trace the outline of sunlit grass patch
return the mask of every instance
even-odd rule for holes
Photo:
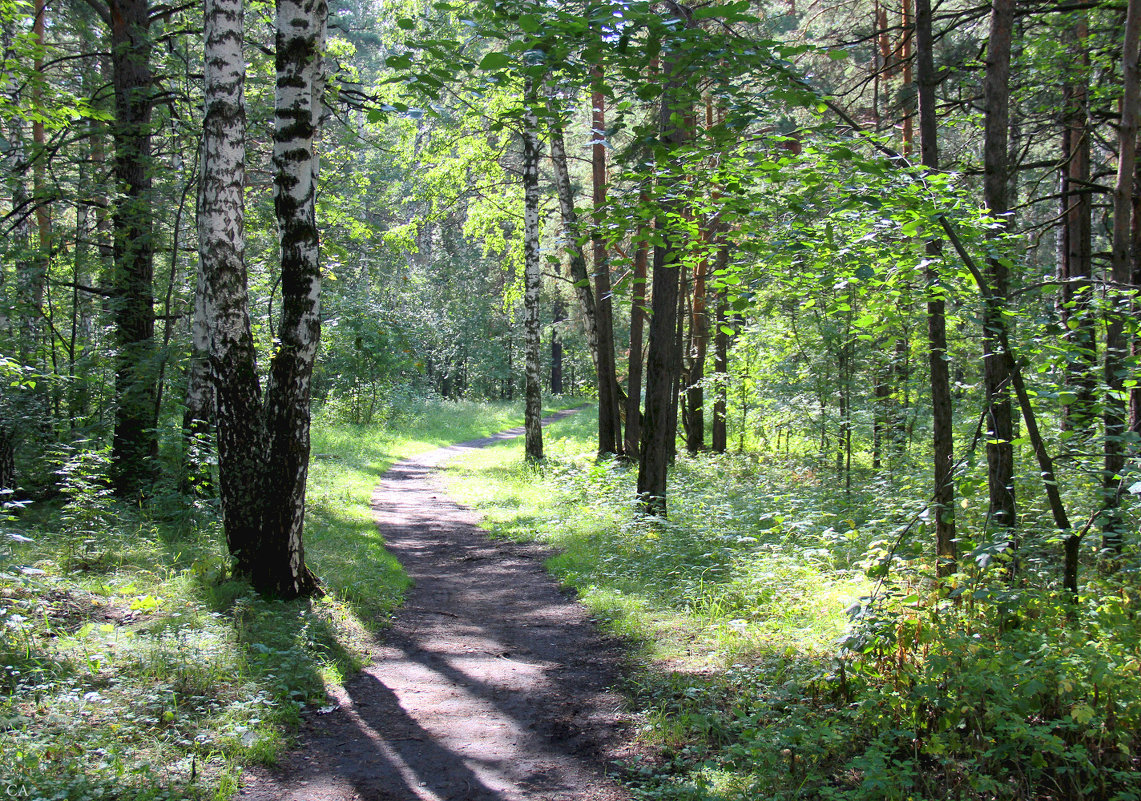
[[[125,506],[110,497],[102,476],[107,461],[102,454],[65,454],[66,486],[62,500],[39,504],[0,522],[0,792],[12,797],[86,799],[93,801],[201,798],[228,799],[236,792],[243,765],[276,762],[303,710],[325,704],[328,690],[364,663],[374,630],[386,624],[409,582],[401,566],[386,552],[369,508],[371,494],[384,471],[396,459],[452,442],[484,436],[522,422],[522,404],[424,403],[408,407],[388,429],[342,425],[318,416],[313,433],[306,536],[307,558],[328,593],[319,599],[284,602],[259,598],[245,582],[232,580],[213,502],[176,495],[156,499],[152,509]]]
[[[785,788],[810,763],[832,758],[827,736],[812,754],[795,750],[825,727],[800,700],[822,694],[835,667],[836,641],[848,624],[847,610],[870,586],[856,559],[879,524],[858,513],[821,512],[799,492],[805,474],[741,456],[680,456],[671,476],[669,521],[646,519],[635,513],[635,467],[616,461],[597,462],[592,449],[595,417],[584,414],[548,428],[545,463],[535,466],[524,463],[519,443],[506,443],[461,457],[448,473],[453,493],[485,514],[483,524],[496,536],[540,540],[558,550],[547,567],[577,594],[608,631],[627,640],[647,667],[630,678],[627,690],[642,721],[640,737],[661,751],[659,762],[631,768],[633,780],[645,798],[738,799],[765,797],[777,784]]]

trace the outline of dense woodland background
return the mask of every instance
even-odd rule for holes
[[[1137,163],[1139,2],[1062,2],[622,3],[463,2],[298,4],[313,27],[301,45],[282,38],[283,3],[150,5],[144,0],[3,2],[1,27],[0,476],[9,540],[0,552],[9,621],[46,592],[35,575],[84,570],[81,556],[122,513],[228,545],[194,569],[202,582],[245,576],[262,593],[288,598],[320,592],[322,573],[307,570],[301,543],[312,409],[318,426],[396,427],[432,399],[526,402],[529,460],[541,461],[540,395],[596,398],[598,464],[630,478],[611,497],[635,527],[677,525],[672,508],[709,489],[758,499],[740,537],[803,536],[871,581],[806,693],[827,698],[861,736],[820,756],[774,740],[772,769],[822,797],[1137,798],[1141,703],[1138,643],[1139,347],[1137,288],[1141,281],[1141,163]],[[722,747],[725,763],[759,764],[756,726],[714,731],[695,722],[688,736]],[[317,189],[290,206],[289,157],[303,150]],[[245,74],[219,72],[221,43],[241,41]],[[682,753],[647,798],[709,756]],[[36,567],[29,539],[66,556]],[[789,497],[811,498],[812,510],[779,511]],[[10,705],[27,688],[9,667]],[[9,624],[6,652],[29,651]],[[302,105],[289,107],[282,88],[301,87]],[[270,568],[249,559],[272,544]],[[704,525],[733,529],[730,512]]]

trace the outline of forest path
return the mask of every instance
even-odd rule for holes
[[[625,744],[627,727],[620,714],[620,698],[607,690],[618,679],[622,656],[619,645],[601,635],[583,608],[564,593],[540,565],[549,552],[540,546],[491,540],[476,525],[477,515],[446,497],[438,467],[459,453],[522,435],[522,428],[431,451],[393,464],[372,496],[372,505],[387,546],[415,582],[391,627],[377,635],[371,664],[349,679],[333,698],[337,708],[327,715],[306,714],[298,747],[282,759],[280,768],[248,770],[238,797],[245,801],[620,801],[630,795],[604,776],[604,766]],[[550,423],[577,410],[565,410],[543,420]]]

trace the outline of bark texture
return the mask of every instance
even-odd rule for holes
[[[282,287],[282,316],[266,389],[265,416],[269,442],[266,489],[267,497],[275,499],[267,508],[264,526],[272,542],[267,544],[269,567],[255,574],[255,583],[273,588],[277,595],[292,597],[313,591],[317,583],[305,566],[302,540],[309,447],[311,377],[320,337],[320,289],[319,241],[315,210],[318,158],[315,147],[325,82],[323,54],[328,11],[325,0],[278,0],[276,8],[276,113],[273,154],[274,180],[274,205],[278,223]]]
[[[205,114],[198,225],[203,290],[201,300],[203,319],[208,323],[210,368],[216,395],[219,495],[228,548],[238,574],[253,575],[260,547],[263,490],[260,479],[266,452],[255,348],[248,313],[247,275],[244,260],[244,209],[245,115],[243,95],[245,73],[241,0],[207,0],[205,7]]]
[[[1104,423],[1105,443],[1101,524],[1103,547],[1112,552],[1121,552],[1124,539],[1124,523],[1120,508],[1120,485],[1125,464],[1126,408],[1124,382],[1128,377],[1129,344],[1125,332],[1125,322],[1129,313],[1129,303],[1120,290],[1114,290],[1106,327],[1104,375],[1107,390],[1104,405]],[[1132,276],[1132,214],[1139,108],[1141,104],[1141,82],[1138,68],[1139,46],[1138,41],[1141,36],[1141,0],[1128,0],[1122,63],[1123,84],[1118,144],[1118,169],[1113,196],[1113,233],[1111,259],[1111,279],[1117,287],[1128,286]]]
[[[676,427],[676,389],[680,371],[680,341],[677,329],[680,274],[681,235],[673,225],[679,212],[678,201],[673,192],[667,192],[659,201],[656,221],[661,243],[654,246],[652,274],[652,309],[648,335],[645,399],[637,487],[640,507],[645,513],[664,517],[667,512],[666,495],[668,466],[672,457]],[[684,78],[677,53],[671,52],[663,57],[664,89],[659,109],[659,132],[664,151],[667,155],[682,145],[686,139],[685,106],[681,99]]]
[[[933,481],[934,485],[932,509],[935,517],[937,576],[951,575],[956,570],[957,556],[953,474],[953,420],[946,332],[945,301],[940,272],[942,257],[941,243],[933,238],[925,244],[926,260],[924,269],[927,297],[927,326],[930,381],[933,415]],[[933,62],[932,8],[929,0],[916,0],[916,69],[921,155],[923,166],[935,171],[939,164],[935,99],[936,75]]]
[[[540,347],[540,301],[541,269],[539,246],[539,170],[540,148],[537,117],[534,105],[537,101],[532,81],[528,77],[524,95],[523,128],[524,245],[524,305],[525,351],[525,452],[527,460],[539,462],[543,457]]]
[[[601,88],[602,72],[596,68],[593,74],[595,82],[592,91],[592,121],[591,138],[594,221],[591,230],[595,290],[598,349],[599,433],[598,452],[600,456],[621,453],[622,445],[620,407],[620,395],[616,373],[612,294],[609,262],[601,225],[601,218],[606,200],[606,185],[607,177],[606,154],[605,97]]]
[[[1014,528],[1016,514],[1013,481],[1013,413],[1010,395],[1011,377],[1003,344],[1008,332],[1004,311],[1009,288],[1008,269],[998,258],[989,258],[986,267],[988,294],[983,300],[984,381],[987,407],[987,447],[989,499],[989,523],[1002,528]],[[1013,0],[995,0],[992,7],[990,31],[987,47],[984,99],[986,114],[984,134],[984,192],[986,205],[991,215],[1001,222],[1008,212],[1009,167],[1008,162],[1010,57],[1014,7]],[[991,231],[991,237],[998,237],[1002,231]]]
[[[146,492],[156,475],[157,441],[155,411],[157,392],[157,362],[154,343],[152,178],[151,173],[151,118],[154,78],[150,65],[149,7],[147,0],[112,0],[108,7],[111,36],[111,57],[116,116],[112,124],[114,147],[114,172],[120,192],[113,210],[114,242],[113,305],[116,335],[116,404],[112,456],[112,477],[116,491],[124,497]]]
[[[320,333],[319,312],[320,277],[314,203],[317,158],[314,148],[322,90],[321,61],[327,8],[322,2],[277,4],[277,117],[274,142],[275,204],[279,225],[282,279],[282,319],[263,404],[257,375],[256,354],[250,328],[244,259],[244,60],[242,54],[242,8],[240,0],[207,0],[205,17],[206,51],[206,106],[199,230],[204,288],[203,303],[210,336],[210,361],[215,387],[220,483],[224,528],[236,571],[249,577],[257,591],[289,599],[318,590],[316,580],[305,566],[302,539],[309,444],[310,377]]]
[[[552,104],[549,110],[549,126],[550,146],[554,180],[559,203],[571,277],[579,304],[585,335],[593,364],[598,374],[598,339],[595,300],[581,243],[581,232],[569,175],[562,123],[558,111]]]
[[[1059,316],[1064,326],[1067,345],[1065,383],[1073,393],[1073,400],[1064,407],[1063,425],[1068,428],[1086,429],[1094,422],[1096,410],[1097,360],[1097,339],[1091,307],[1093,298],[1092,271],[1092,197],[1090,189],[1090,146],[1088,122],[1088,104],[1090,59],[1088,47],[1088,23],[1084,14],[1079,14],[1068,51],[1073,57],[1069,68],[1077,71],[1063,88],[1063,126],[1061,148],[1062,169],[1061,174],[1058,276],[1060,282]]]

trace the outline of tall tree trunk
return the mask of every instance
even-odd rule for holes
[[[1063,89],[1064,104],[1063,111],[1061,197],[1061,216],[1059,252],[1059,315],[1064,327],[1068,349],[1066,357],[1065,384],[1073,393],[1073,400],[1063,407],[1063,425],[1067,428],[1087,429],[1093,423],[1096,407],[1097,364],[1096,335],[1091,307],[1093,298],[1092,275],[1092,196],[1090,190],[1090,144],[1087,112],[1090,60],[1088,46],[1088,23],[1084,13],[1080,12],[1069,54],[1073,56],[1070,67],[1078,71]]]
[[[602,71],[596,67],[593,72],[591,149],[592,153],[592,178],[594,217],[591,233],[595,290],[598,347],[599,435],[598,456],[622,453],[620,397],[616,371],[610,269],[601,223],[607,188],[605,99],[602,89]]]
[[[552,314],[550,390],[553,395],[563,395],[563,345],[559,330],[559,324],[565,320],[565,310],[561,299],[556,299],[553,305]]]
[[[581,232],[569,175],[561,118],[556,106],[552,102],[549,106],[549,127],[551,156],[555,185],[559,203],[571,277],[578,300],[589,351],[597,374],[602,375],[598,368],[598,339],[595,301],[585,258],[580,241]]]
[[[111,0],[108,8],[111,32],[111,54],[116,116],[112,124],[114,144],[114,173],[121,192],[113,209],[114,261],[112,284],[117,351],[115,365],[116,400],[114,433],[112,447],[112,480],[117,493],[126,497],[146,492],[157,476],[157,439],[155,414],[157,361],[154,342],[152,177],[151,150],[151,114],[153,102],[153,75],[149,64],[150,42],[148,0]]]
[[[658,203],[656,225],[660,239],[654,247],[653,260],[651,317],[649,326],[645,400],[637,486],[640,507],[644,513],[665,517],[667,511],[666,496],[667,474],[676,428],[676,384],[680,369],[678,348],[675,343],[680,277],[681,234],[674,228],[673,220],[678,212],[678,201],[668,193]],[[661,140],[667,153],[675,152],[686,140],[685,108],[680,98],[684,78],[679,67],[677,54],[668,53],[663,64],[664,87],[660,104],[658,124]]]
[[[725,453],[727,449],[727,403],[729,378],[728,365],[729,336],[727,329],[729,325],[727,291],[723,288],[717,291],[716,324],[716,331],[714,339],[714,351],[715,399],[713,409],[713,416],[711,438],[711,449],[717,453]]]
[[[32,121],[32,157],[34,218],[37,232],[37,246],[32,257],[28,262],[28,271],[23,275],[26,329],[26,344],[35,354],[28,362],[41,366],[45,363],[43,350],[46,345],[44,327],[44,296],[52,245],[51,217],[46,174],[48,155],[46,151],[45,126],[41,117]],[[45,23],[46,11],[44,0],[34,0],[33,39],[36,46],[31,83],[31,103],[35,109],[43,106],[43,89],[46,80],[43,71],[43,48],[45,44]],[[46,395],[43,389],[36,390],[38,404],[43,412],[47,411]],[[48,421],[45,414],[43,422]]]
[[[988,522],[1008,531],[1000,536],[1009,536],[1013,545],[1016,516],[1013,480],[1014,457],[1013,446],[1013,418],[1010,391],[1011,377],[1002,343],[1008,332],[1004,312],[1008,291],[1008,269],[999,258],[987,259],[986,276],[990,294],[983,298],[983,319],[984,379],[987,409],[987,443],[989,502]],[[1009,98],[1010,58],[1013,20],[1013,0],[994,0],[987,48],[984,99],[986,114],[984,137],[984,191],[987,208],[995,219],[1002,222],[1007,214]],[[1001,231],[991,231],[992,238],[997,238]]]
[[[264,553],[259,561],[260,575],[255,572],[255,586],[271,588],[278,596],[293,597],[315,591],[317,582],[304,564],[303,534],[309,446],[311,377],[320,337],[320,305],[321,277],[315,203],[318,163],[316,142],[323,105],[325,81],[324,47],[328,10],[326,0],[277,0],[275,61],[277,76],[275,99],[276,114],[273,155],[275,213],[278,221],[282,284],[282,316],[265,392],[265,416],[268,436],[267,497],[275,499],[266,508]]]
[[[220,504],[227,545],[237,574],[253,576],[261,543],[261,512],[265,499],[261,479],[267,452],[254,340],[251,332],[244,251],[244,217],[245,111],[243,97],[245,65],[242,49],[242,0],[205,0],[205,109],[198,225],[203,291],[201,297],[204,319],[208,323],[210,369],[216,393]]]
[[[199,223],[206,317],[210,327],[210,359],[215,385],[220,483],[224,527],[236,572],[248,576],[257,591],[289,599],[318,590],[316,580],[305,566],[302,538],[309,441],[309,383],[320,330],[318,311],[320,280],[314,198],[317,163],[314,146],[323,87],[321,58],[327,9],[320,1],[303,5],[279,1],[277,12],[277,118],[274,147],[275,197],[282,261],[282,318],[263,405],[249,320],[244,257],[244,60],[242,54],[242,6],[239,0],[207,0],[205,17],[206,59],[206,102]]]
[[[686,427],[686,448],[689,453],[694,454],[704,449],[705,421],[704,373],[708,344],[709,322],[707,312],[707,280],[710,262],[708,256],[699,260],[694,267],[686,370],[684,391],[686,395],[687,422]],[[704,99],[704,120],[706,131],[712,131],[714,124],[713,99],[707,92]],[[702,235],[707,247],[712,247],[719,238],[719,223],[708,222]],[[715,210],[720,200],[716,185],[712,191],[712,202]],[[717,172],[716,155],[710,167],[712,172]],[[717,257],[718,267],[722,267],[720,249]]]
[[[632,292],[630,326],[630,342],[626,407],[625,454],[632,459],[638,458],[640,450],[642,377],[643,373],[643,338],[645,315],[648,244],[643,240],[639,240],[635,254]]]
[[[1105,438],[1103,484],[1103,507],[1100,524],[1104,549],[1120,553],[1124,539],[1124,523],[1120,509],[1120,484],[1125,464],[1125,434],[1126,404],[1124,400],[1124,382],[1128,376],[1129,344],[1125,335],[1125,323],[1130,308],[1122,288],[1129,285],[1132,277],[1132,217],[1139,106],[1141,99],[1138,64],[1139,49],[1138,40],[1141,33],[1141,0],[1129,0],[1126,16],[1122,61],[1123,87],[1118,143],[1118,170],[1113,195],[1113,233],[1111,259],[1112,301],[1106,325],[1104,427]]]
[[[1135,190],[1133,198],[1133,220],[1132,224],[1133,236],[1132,259],[1132,288],[1141,288],[1141,160],[1135,159]],[[1129,391],[1129,430],[1141,436],[1141,385],[1135,385]],[[1131,348],[1134,364],[1141,363],[1141,337],[1134,335],[1132,339]],[[1141,303],[1135,296],[1132,306],[1132,312],[1135,317],[1141,315]]]
[[[927,299],[927,322],[929,366],[933,419],[933,479],[934,487],[932,509],[935,519],[937,575],[941,577],[955,573],[957,560],[954,504],[953,465],[953,420],[946,332],[945,302],[940,271],[942,244],[933,238],[926,243],[926,264],[924,271]],[[939,165],[935,100],[936,75],[933,62],[932,12],[930,0],[916,0],[916,71],[921,153],[922,164],[928,169],[937,170]]]
[[[706,277],[708,262],[702,258],[694,269],[686,368],[682,388],[686,401],[685,407],[686,413],[685,427],[687,452],[694,454],[704,449],[704,373],[708,336],[708,323],[706,317]]]
[[[541,270],[539,230],[539,162],[541,154],[535,105],[538,101],[532,78],[527,78],[524,92],[523,127],[524,247],[524,324],[526,341],[525,438],[525,453],[529,462],[543,459],[543,446],[541,422],[540,322],[539,318]]]

